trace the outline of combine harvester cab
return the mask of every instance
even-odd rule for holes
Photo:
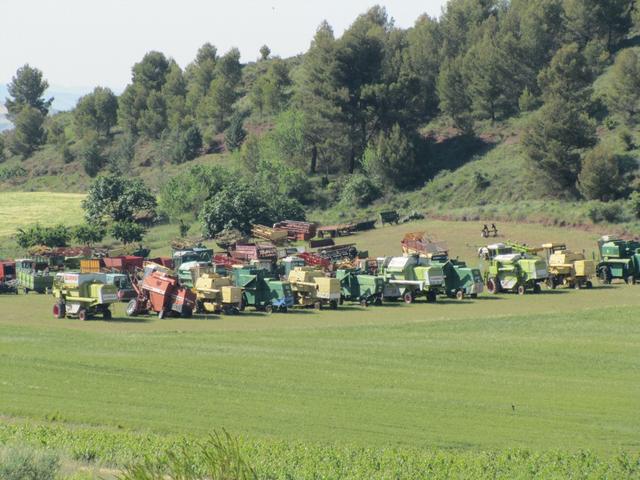
[[[597,276],[602,284],[611,284],[614,279],[621,279],[630,285],[637,283],[640,279],[640,242],[620,240],[609,236],[604,236],[598,241],[598,245],[601,259],[597,266]]]
[[[444,288],[444,272],[441,266],[425,264],[418,255],[408,255],[410,256],[392,257],[385,261],[385,265],[383,271],[385,282],[397,287],[400,295],[403,299],[405,303],[414,303],[417,297],[424,295],[428,303],[436,303],[438,294],[442,292]]]
[[[118,291],[115,286],[106,283],[105,274],[99,273],[58,273],[53,284],[53,295],[56,300],[53,310],[53,314],[56,318],[75,317],[83,321],[93,317],[97,314],[102,316],[104,320],[109,320],[113,317],[109,308],[111,304],[118,302]]]
[[[371,304],[380,305],[382,304],[385,287],[385,283],[384,278],[374,275],[360,273],[359,269],[339,269],[336,273],[336,279],[340,282],[341,288],[341,297],[340,302],[346,301],[353,302],[357,302],[366,307]]]
[[[591,280],[596,272],[596,265],[594,261],[586,259],[583,253],[568,251],[565,244],[559,244],[550,243],[541,245],[547,256],[549,271],[549,276],[546,283],[552,289],[562,286],[578,289],[585,288],[592,288],[593,285]]]
[[[289,282],[277,280],[271,277],[267,270],[241,266],[235,266],[233,273],[233,280],[236,286],[242,288],[242,310],[247,306],[252,306],[258,311],[263,311],[269,314],[274,311],[285,312],[294,305],[294,296]]]
[[[196,304],[196,294],[188,288],[181,287],[177,277],[161,270],[161,266],[146,264],[145,269],[145,274],[141,282],[133,281],[133,287],[137,293],[137,297],[130,301],[127,307],[127,315],[132,316],[140,314],[146,314],[150,311],[157,313],[160,319],[172,313],[187,318],[191,317]]]
[[[21,259],[16,261],[16,275],[18,287],[26,294],[32,291],[42,294],[50,292],[53,287],[55,274],[50,273],[48,263],[40,262],[30,259]]]
[[[540,283],[545,282],[549,275],[546,261],[538,256],[527,253],[529,247],[518,247],[502,244],[497,244],[484,247],[478,252],[480,256],[490,261],[489,266],[485,272],[485,279],[487,290],[491,295],[503,292],[516,292],[523,296],[529,289],[538,294],[541,290]]]
[[[293,291],[296,305],[302,307],[313,307],[320,310],[323,306],[328,306],[332,309],[336,309],[341,299],[341,285],[339,279],[327,277],[323,271],[312,267],[296,267],[289,273],[288,280]]]
[[[223,277],[215,273],[204,273],[196,280],[194,289],[197,296],[196,309],[197,313],[236,314],[242,309],[242,288],[233,285],[231,278],[227,277]]]

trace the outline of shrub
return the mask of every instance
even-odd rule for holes
[[[640,219],[640,193],[639,191],[635,191],[630,195],[629,200],[632,213],[636,219]]]
[[[44,227],[38,224],[36,224],[23,229],[18,229],[15,238],[18,245],[22,248],[27,249],[39,245],[43,245],[49,247],[62,247],[66,246],[71,236],[70,230],[65,226],[61,224],[53,227]]]
[[[354,174],[349,177],[344,186],[341,195],[341,201],[348,205],[363,207],[367,206],[380,197],[381,193],[378,187],[373,182],[371,179],[361,174]]]
[[[0,181],[4,181],[13,179],[18,177],[27,176],[27,171],[22,167],[18,165],[14,166],[6,166],[0,169]]]
[[[623,155],[616,154],[604,145],[600,145],[588,153],[582,161],[582,167],[578,177],[579,183],[579,189],[583,196],[588,199],[607,201],[623,197],[628,188],[630,180],[629,175],[638,167],[634,160]]]
[[[613,202],[601,203],[603,202],[598,202],[589,207],[587,214],[593,223],[600,223],[604,222],[611,223],[619,223],[623,221],[623,209],[620,204]]]
[[[37,451],[27,446],[10,446],[0,449],[0,479],[5,480],[54,480],[58,472],[60,466],[58,456],[51,452]]]

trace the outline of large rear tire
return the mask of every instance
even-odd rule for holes
[[[80,308],[77,315],[78,315],[78,319],[81,321],[85,321],[88,320],[88,313],[86,309],[82,308]]]
[[[66,312],[65,304],[61,302],[54,304],[53,309],[53,314],[56,319],[61,319],[65,318]]]
[[[406,292],[403,296],[403,301],[407,304],[411,304],[415,302],[415,295],[412,293],[414,292]]]
[[[500,292],[500,286],[499,281],[495,278],[489,278],[486,283],[487,291],[488,293],[494,295]]]
[[[464,300],[465,296],[464,291],[460,290],[459,289],[456,293],[456,299],[460,301]]]
[[[523,285],[518,285],[517,290],[518,295],[525,295],[526,293],[526,287]]]

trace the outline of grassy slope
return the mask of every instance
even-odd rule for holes
[[[296,440],[351,442],[362,445],[400,444],[424,447],[487,449],[525,447],[541,450],[586,448],[609,453],[622,449],[633,450],[640,446],[637,400],[640,390],[636,377],[640,330],[636,317],[640,296],[625,286],[594,291],[549,293],[536,297],[504,297],[460,304],[445,302],[438,305],[392,306],[366,310],[351,306],[340,312],[305,313],[267,317],[251,314],[238,318],[158,321],[153,318],[130,322],[122,318],[123,306],[117,313],[122,322],[54,322],[48,315],[52,300],[46,297],[2,297],[0,376],[3,380],[0,413],[42,421],[48,415],[67,422],[200,435],[219,427],[254,436]]]

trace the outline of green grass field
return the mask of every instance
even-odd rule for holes
[[[0,443],[13,440],[62,449],[75,461],[120,466],[144,453],[157,452],[183,437],[200,438],[223,428],[248,440],[246,451],[265,478],[420,478],[434,461],[441,478],[495,477],[500,478],[563,478],[583,472],[580,478],[640,477],[640,416],[638,412],[640,393],[640,288],[621,284],[589,291],[549,290],[540,295],[483,297],[475,301],[397,304],[368,309],[346,305],[339,311],[308,311],[268,316],[250,311],[236,317],[202,317],[191,319],[126,318],[123,305],[117,305],[113,322],[52,319],[50,296],[0,296]],[[399,254],[399,239],[408,231],[424,231],[447,243],[452,253],[476,264],[475,250],[483,243],[478,222],[426,221],[361,233],[341,240],[369,250],[371,255]],[[498,225],[505,238],[537,245],[549,241],[566,241],[571,247],[591,254],[600,232],[504,223]],[[175,226],[153,228],[148,241],[156,253],[164,253]],[[438,468],[458,460],[466,466],[456,474]],[[617,456],[630,454],[629,467]],[[495,467],[503,461],[514,469]],[[509,454],[515,448],[529,453]],[[94,477],[111,478],[100,471]]]

